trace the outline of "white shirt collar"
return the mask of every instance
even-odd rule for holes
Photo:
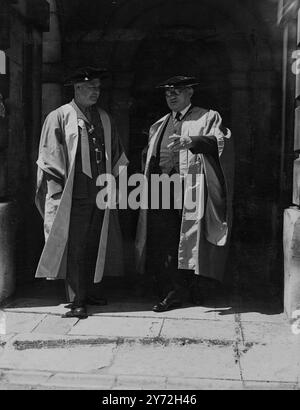
[[[189,110],[191,108],[192,104],[191,104],[184,109],[185,110],[180,111],[181,115],[181,118],[183,118]],[[176,116],[177,112],[173,111],[172,114],[174,119]]]

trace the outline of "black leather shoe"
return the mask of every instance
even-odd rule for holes
[[[161,313],[175,309],[182,307],[182,303],[180,300],[170,299],[166,299],[164,300],[153,307],[153,311],[156,313]]]
[[[94,306],[106,306],[108,303],[107,299],[103,298],[99,298],[89,297],[87,299],[87,305]]]
[[[64,318],[74,318],[83,319],[87,319],[88,317],[87,311],[85,307],[78,307],[72,309],[61,317]]]

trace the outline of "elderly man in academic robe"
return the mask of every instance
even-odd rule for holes
[[[99,296],[99,287],[106,269],[111,270],[121,268],[121,234],[116,211],[107,208],[104,210],[97,207],[96,203],[98,191],[97,184],[98,177],[104,174],[111,174],[118,178],[119,170],[127,166],[128,162],[118,137],[115,125],[109,115],[97,105],[100,93],[102,70],[87,67],[77,70],[65,84],[74,87],[75,96],[73,101],[50,113],[46,119],[42,130],[38,162],[38,173],[36,203],[44,221],[46,244],[36,274],[36,278],[62,279],[66,281],[67,296],[71,303],[70,309],[64,317],[87,318],[87,305],[104,305],[107,301]]]
[[[158,209],[145,209],[141,209],[136,238],[137,266],[139,271],[155,277],[162,293],[160,302],[152,308],[156,312],[162,312],[181,306],[183,302],[189,300],[196,304],[201,304],[203,293],[199,292],[200,277],[221,281],[223,280],[232,227],[232,208],[234,165],[233,143],[231,133],[223,124],[222,119],[218,112],[194,106],[191,101],[195,87],[198,83],[197,79],[192,77],[178,76],[167,80],[158,87],[165,90],[166,101],[171,112],[151,126],[149,142],[145,158],[145,175],[149,183],[154,174],[171,176],[178,175],[182,185],[182,198],[178,198],[178,193],[171,189],[171,209],[165,209],[161,200]],[[195,207],[191,209],[186,202],[190,197],[197,198]],[[152,193],[157,191],[157,187],[148,188]],[[183,198],[180,206],[174,205]]]

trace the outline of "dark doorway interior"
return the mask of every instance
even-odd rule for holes
[[[147,131],[151,124],[167,112],[163,96],[154,88],[159,82],[173,75],[184,73],[197,76],[201,83],[196,92],[193,103],[220,111],[227,126],[232,130],[236,147],[236,167],[235,222],[232,253],[228,269],[228,282],[242,289],[256,293],[272,292],[281,293],[283,272],[281,254],[282,232],[282,210],[287,204],[278,204],[280,161],[281,98],[281,34],[277,25],[277,2],[222,0],[201,1],[197,0],[134,0],[115,2],[95,0],[91,1],[57,1],[62,33],[63,53],[61,65],[57,67],[57,83],[61,83],[64,73],[63,66],[68,68],[86,64],[109,68],[110,77],[104,85],[103,96],[104,105],[114,116],[131,161],[130,173],[140,170],[140,154],[147,142]],[[129,211],[121,215],[126,251],[127,274],[132,274],[134,270],[133,245],[137,213]],[[34,268],[27,279],[33,279]]]

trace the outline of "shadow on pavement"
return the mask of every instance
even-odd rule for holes
[[[219,316],[224,316],[247,313],[258,313],[266,315],[277,315],[283,312],[282,302],[279,298],[262,291],[261,293],[235,289],[221,286],[211,282],[204,281],[202,287],[203,305],[199,306],[203,309],[207,309],[207,313],[215,312]],[[108,306],[102,307],[89,307],[90,314],[105,313],[122,313],[131,312],[151,311],[158,298],[153,287],[146,285],[135,278],[126,279],[122,278],[107,278],[103,283],[102,293],[108,300]],[[18,290],[14,296],[6,301],[3,306],[7,308],[39,308],[64,305],[68,305],[65,295],[65,288],[64,281],[56,281],[36,280],[33,282],[25,285]],[[196,306],[191,304],[185,304],[182,308],[190,308]]]

